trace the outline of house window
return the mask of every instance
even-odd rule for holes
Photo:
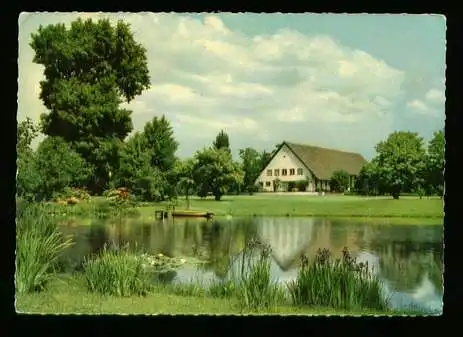
[[[295,175],[295,169],[294,168],[290,169],[289,175],[290,174],[291,175]]]
[[[267,171],[267,176],[272,176],[272,171],[273,170],[269,169]]]
[[[274,172],[274,176],[279,176],[279,169],[275,169]]]
[[[282,169],[282,176],[286,176],[287,174],[287,169]]]
[[[266,181],[266,184],[265,182],[266,187],[270,187],[271,186],[271,182],[270,181]]]
[[[303,169],[302,168],[298,168],[297,171],[297,175],[300,175],[298,176],[303,175]]]

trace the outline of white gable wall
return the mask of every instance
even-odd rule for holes
[[[314,181],[310,172],[304,165],[292,152],[285,144],[273,158],[261,173],[255,182],[258,183],[263,182],[263,189],[266,191],[273,192],[273,180],[278,179],[283,182],[296,181],[300,180],[304,180],[309,176],[309,180]],[[303,169],[303,175],[297,175],[297,171],[298,167]],[[287,175],[285,176],[282,175],[282,169],[287,169]],[[272,169],[272,175],[270,176],[267,175],[267,170]],[[295,175],[290,175],[290,169],[295,169]],[[274,175],[275,169],[279,169],[279,175],[277,176]],[[312,181],[309,186],[308,185],[308,190],[312,190],[311,189]],[[270,186],[267,186],[267,182],[270,182]]]

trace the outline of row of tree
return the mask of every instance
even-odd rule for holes
[[[129,25],[121,21],[112,26],[108,20],[84,21],[77,19],[68,28],[63,24],[41,26],[32,37],[31,46],[35,53],[33,61],[44,66],[45,79],[41,83],[40,97],[49,113],[42,114],[38,126],[28,119],[18,124],[17,141],[18,164],[17,185],[18,195],[39,200],[48,200],[68,187],[84,188],[92,194],[100,194],[108,188],[127,187],[142,200],[160,201],[180,194],[206,196],[211,192],[218,201],[226,193],[254,192],[259,188],[254,182],[278,147],[269,152],[246,148],[239,151],[239,162],[232,159],[228,135],[222,130],[210,146],[199,151],[191,159],[179,160],[176,156],[178,145],[169,122],[164,116],[154,118],[140,131],[127,138],[133,129],[131,111],[120,107],[122,102],[129,102],[150,86],[146,49],[134,40]],[[411,132],[397,132],[376,146],[378,156],[364,167],[358,180],[357,190],[362,193],[373,194],[391,193],[395,197],[406,191],[424,190],[428,193],[443,193],[443,132],[437,133],[425,151],[421,137]],[[331,181],[334,189],[344,189],[345,173],[338,171]],[[31,147],[31,143],[40,131],[46,136],[34,152]]]
[[[401,193],[417,193],[421,195],[438,195],[442,197],[444,193],[445,144],[445,139],[443,130],[436,131],[426,148],[422,138],[417,133],[400,131],[390,134],[386,140],[379,143],[375,147],[377,154],[373,159],[363,167],[356,185],[356,189],[360,194],[379,195],[389,194],[398,199]]]

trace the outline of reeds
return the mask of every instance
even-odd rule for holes
[[[235,281],[236,283],[235,287],[237,297],[242,308],[253,310],[264,310],[273,308],[282,300],[283,296],[282,292],[276,281],[272,280],[270,270],[270,258],[271,250],[269,246],[263,243],[253,239],[247,244],[247,248],[244,254],[243,264],[240,275]]]
[[[126,248],[120,249],[115,249],[105,246],[101,252],[95,256],[88,258],[84,261],[83,271],[87,286],[90,291],[108,295],[121,296],[146,295],[149,291],[151,287],[151,276],[145,265],[144,259],[137,253]]]
[[[17,205],[16,230],[16,266],[15,279],[16,291],[20,293],[31,292],[44,289],[49,281],[56,276],[55,269],[57,265],[58,259],[66,248],[72,244],[72,240],[59,231],[56,223],[52,217],[45,211],[43,205],[36,203],[29,203],[25,202]]]
[[[296,280],[289,283],[288,288],[294,305],[331,307],[341,309],[368,309],[383,310],[387,308],[387,302],[382,293],[382,285],[379,279],[371,273],[368,264],[358,263],[350,255],[345,247],[342,259],[332,260],[329,249],[319,250],[314,262],[310,264],[305,256],[301,257],[301,266]]]

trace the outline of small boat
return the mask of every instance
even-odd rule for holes
[[[202,217],[209,218],[213,216],[214,214],[211,212],[196,211],[180,210],[174,210],[176,211],[172,211],[172,216],[175,217]]]

